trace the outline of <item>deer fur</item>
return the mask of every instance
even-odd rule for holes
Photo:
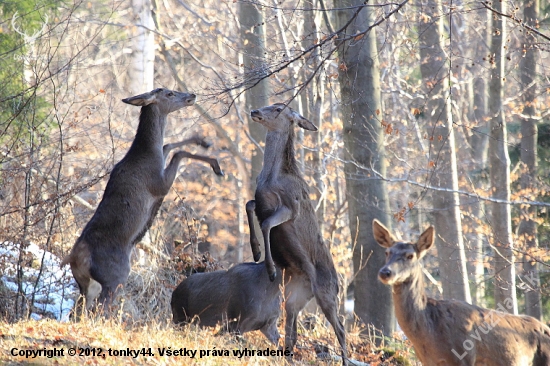
[[[267,130],[263,168],[257,179],[257,187],[254,200],[247,203],[246,207],[250,231],[251,245],[255,261],[259,260],[261,253],[260,246],[254,230],[253,221],[254,210],[261,226],[265,247],[265,260],[267,271],[272,281],[276,276],[275,264],[284,270],[286,323],[285,324],[285,348],[292,351],[297,340],[297,316],[313,296],[333,328],[340,344],[344,364],[347,356],[345,331],[338,317],[338,278],[331,254],[321,237],[316,215],[309,196],[309,188],[302,176],[295,157],[294,142],[296,125],[306,130],[317,131],[316,126],[284,104],[277,104],[250,111],[252,120],[265,126]]]
[[[168,114],[184,107],[193,105],[197,97],[193,94],[185,93],[158,88],[150,92],[121,100],[125,103],[142,107],[136,135],[130,148],[122,160],[114,166],[100,203],[92,217],[83,230],[68,256],[62,261],[62,265],[70,264],[73,275],[79,286],[81,295],[85,298],[88,310],[97,297],[104,306],[110,303],[117,287],[126,283],[130,270],[130,257],[133,247],[145,234],[150,227],[165,197],[172,185],[176,175],[180,161],[185,157],[199,160],[209,163],[216,174],[223,174],[216,159],[193,154],[183,151],[176,152],[165,169],[165,165],[169,152],[174,148],[193,143],[209,147],[201,138],[195,137],[176,143],[163,145],[164,134]]]
[[[457,300],[435,300],[426,296],[421,266],[421,260],[429,249],[433,246],[435,231],[433,227],[426,229],[415,244],[397,241],[391,233],[377,220],[373,220],[373,231],[376,241],[386,249],[386,264],[379,270],[379,280],[392,287],[396,318],[404,332],[413,344],[417,356],[423,365],[504,366],[550,365],[550,328],[533,317],[486,309]],[[499,309],[507,310],[500,303]]]
[[[280,290],[281,280],[270,282],[263,262],[261,263],[242,263],[235,266],[226,271],[222,270],[213,272],[193,274],[179,284],[172,294],[171,304],[174,323],[188,323],[194,320],[201,326],[213,327],[220,323],[224,323],[224,331],[240,334],[259,329],[273,344],[277,345],[279,337],[277,326],[277,321],[280,314],[281,294]]]

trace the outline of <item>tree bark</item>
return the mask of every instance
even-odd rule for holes
[[[325,224],[325,185],[323,179],[323,174],[324,170],[322,158],[322,145],[323,141],[322,124],[324,93],[324,72],[318,72],[311,81],[306,89],[302,94],[302,105],[305,112],[305,116],[319,128],[319,131],[313,134],[314,148],[312,155],[311,167],[313,171],[313,176],[315,184],[313,191],[316,195],[315,206],[321,234],[324,238]],[[316,39],[320,39],[320,34],[316,17],[318,13],[314,11],[306,11],[304,14],[304,22],[302,44],[304,48],[310,47]],[[306,66],[302,70],[302,80],[311,77],[310,73],[317,69],[321,62],[320,57],[320,50],[317,48],[311,52],[310,56],[305,59]],[[306,7],[315,8],[320,8],[317,0],[305,0]]]
[[[471,32],[471,38],[464,41],[476,46],[469,50],[469,58],[474,61],[470,69],[472,79],[469,84],[469,96],[468,111],[466,115],[470,123],[471,129],[471,135],[468,139],[469,151],[469,164],[465,167],[465,171],[469,176],[473,187],[482,189],[486,185],[484,177],[488,167],[487,161],[489,129],[488,116],[488,100],[487,95],[489,74],[484,64],[485,55],[489,54],[490,36],[490,12],[481,12],[479,19],[476,15],[473,21],[477,21],[485,25],[476,32]],[[463,198],[469,209],[469,214],[464,217],[463,225],[469,229],[469,235],[466,236],[468,243],[466,250],[467,268],[470,275],[470,282],[472,297],[472,303],[482,307],[486,307],[485,294],[486,284],[484,263],[485,257],[484,250],[487,245],[486,237],[482,229],[482,219],[486,210],[484,200],[478,199]]]
[[[458,193],[458,179],[455,148],[455,140],[451,107],[448,57],[442,47],[443,22],[437,14],[442,14],[441,2],[434,0],[426,0],[421,2],[421,13],[419,19],[419,32],[421,64],[421,72],[427,96],[427,100],[423,115],[427,118],[431,143],[430,154],[430,165],[434,169],[429,173],[431,182],[434,186],[448,189],[448,191],[434,191],[432,195],[434,211],[433,215],[437,232],[435,241],[437,245],[443,294],[445,298],[461,300],[471,303],[460,214],[460,203]]]
[[[487,81],[485,75],[473,79],[474,96],[473,105],[474,105],[473,118],[478,125],[472,129],[473,133],[470,142],[470,153],[472,165],[470,170],[470,177],[475,187],[479,187],[482,183],[483,177],[483,173],[487,168],[487,157],[489,129],[486,121],[487,115]],[[471,267],[469,271],[472,275],[473,286],[475,286],[472,299],[474,304],[480,306],[485,306],[485,279],[484,256],[485,237],[481,230],[480,220],[485,210],[485,204],[482,200],[477,200],[470,205],[471,219],[465,223],[471,228],[470,255],[468,256]]]
[[[265,63],[264,53],[265,49],[265,27],[263,20],[263,15],[257,5],[252,2],[239,2],[239,12],[240,32],[243,51],[242,55],[244,68],[244,73],[254,71],[261,72]],[[252,88],[246,91],[245,96],[245,107],[250,135],[259,145],[265,138],[266,130],[262,125],[251,120],[248,111],[263,107],[269,103],[269,91],[268,80],[264,79]],[[253,197],[256,185],[256,178],[261,171],[263,164],[263,151],[257,148],[252,152],[251,163],[251,167],[252,173],[250,181],[251,187],[247,188],[253,193],[249,196]]]
[[[520,70],[521,83],[523,90],[523,115],[521,119],[521,161],[524,165],[521,177],[521,187],[524,195],[533,200],[537,199],[536,183],[537,175],[537,147],[538,129],[537,122],[534,117],[536,113],[536,84],[537,64],[536,60],[537,52],[534,46],[536,39],[528,32],[523,31],[523,38],[524,55],[522,59]],[[532,250],[538,248],[537,213],[537,206],[529,206],[521,211],[521,221],[518,232],[520,238],[524,243],[524,249],[527,253],[523,259],[523,273],[526,285],[525,296],[525,313],[542,321],[540,286],[540,282],[537,264],[528,253]],[[524,23],[535,28],[538,17],[539,0],[526,0],[524,8]]]
[[[239,12],[240,34],[242,45],[242,62],[238,62],[243,65],[245,73],[253,71],[261,72],[265,63],[264,55],[265,45],[265,26],[263,20],[263,14],[256,4],[252,2],[239,2]],[[264,126],[251,120],[249,112],[254,109],[260,108],[269,104],[269,87],[267,79],[263,79],[256,85],[245,92],[245,106],[246,116],[250,138],[254,140],[256,147],[252,152],[251,157],[251,174],[249,182],[249,187],[242,187],[249,190],[249,197],[254,197],[256,186],[256,179],[262,169],[263,163],[263,151],[257,147],[265,140],[266,130]],[[253,224],[256,228],[256,232],[261,232],[258,222],[256,220]],[[263,239],[260,234],[258,239],[263,247]],[[237,255],[243,257],[242,252]]]
[[[379,66],[374,28],[367,34],[342,45],[339,50],[340,62],[339,80],[341,92],[344,147],[345,174],[351,237],[353,245],[353,252],[355,295],[355,312],[365,324],[371,324],[382,331],[384,335],[390,335],[394,329],[394,315],[390,288],[376,280],[378,272],[385,262],[385,253],[374,240],[372,230],[372,222],[375,217],[386,225],[390,225],[388,195],[385,182],[375,175],[373,169],[385,175],[386,166],[381,119],[382,114]],[[338,9],[337,14],[338,29],[351,19],[357,8],[365,4],[360,0],[336,0],[333,5]],[[370,9],[364,5],[356,18],[345,31],[348,36],[364,30],[372,23],[372,15]]]
[[[140,94],[154,89],[154,65],[155,51],[154,34],[147,29],[155,29],[152,13],[152,7],[151,0],[132,0],[132,7],[134,15],[134,25],[131,29],[133,42],[132,43],[132,50],[130,63],[128,73],[128,86],[130,94]]]
[[[495,58],[490,61],[492,65],[489,86],[489,93],[490,133],[489,148],[490,182],[494,198],[508,202],[510,198],[510,161],[507,146],[507,130],[503,107],[505,68],[504,40],[506,40],[506,32],[504,20],[499,16],[493,16],[492,23],[491,54]],[[491,209],[492,243],[494,251],[494,290],[495,304],[505,305],[512,313],[517,314],[517,304],[515,280],[515,268],[513,250],[511,219],[511,206],[507,203],[491,202]],[[506,3],[498,1],[493,3],[494,8],[500,12],[506,13]]]

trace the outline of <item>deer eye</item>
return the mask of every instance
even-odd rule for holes
[[[277,109],[276,107],[276,112],[281,112],[282,110],[282,108],[278,107]]]
[[[174,96],[174,93],[173,92],[169,92],[167,95],[170,97]]]
[[[414,257],[414,255],[412,254],[408,254],[406,257],[407,260],[412,260]]]

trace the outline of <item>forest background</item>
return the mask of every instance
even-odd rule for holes
[[[371,219],[378,218],[402,239],[413,240],[430,224],[437,230],[436,249],[424,260],[431,297],[454,298],[492,308],[507,303],[509,311],[547,319],[550,309],[548,282],[550,147],[550,5],[546,0],[504,1],[477,1],[405,0],[401,2],[367,2],[352,0],[252,1],[140,0],[108,1],[0,1],[0,247],[0,314],[8,322],[33,316],[59,317],[58,312],[40,310],[35,300],[52,303],[41,277],[47,272],[48,254],[60,259],[68,252],[100,200],[112,166],[123,157],[136,131],[139,109],[123,104],[120,99],[161,87],[197,93],[197,105],[170,115],[165,140],[170,142],[199,133],[213,143],[209,149],[191,148],[193,152],[217,157],[226,175],[217,178],[206,164],[186,160],[151,230],[135,252],[134,275],[146,270],[164,289],[160,298],[142,292],[143,303],[125,310],[135,318],[167,315],[170,289],[192,270],[204,271],[252,260],[244,204],[253,197],[255,178],[261,169],[265,129],[249,120],[249,111],[275,102],[287,103],[319,127],[319,133],[298,131],[297,156],[311,191],[324,240],[330,247],[340,279],[343,315],[345,299],[355,300],[355,316],[348,315],[349,322],[358,322],[366,333],[390,336],[395,329],[390,290],[375,278],[384,260],[384,251],[372,239]],[[67,268],[55,281],[75,287]],[[28,248],[33,244],[43,250],[32,256]]]

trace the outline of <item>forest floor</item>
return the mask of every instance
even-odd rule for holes
[[[76,322],[61,322],[49,319],[20,321],[15,323],[0,322],[0,365],[285,365],[336,365],[341,363],[335,360],[320,360],[314,350],[320,346],[329,348],[331,355],[335,355],[338,347],[331,329],[320,325],[311,330],[301,330],[291,364],[282,356],[275,355],[276,349],[260,332],[251,332],[239,337],[227,334],[219,334],[219,329],[208,328],[203,329],[193,326],[174,327],[169,320],[165,322],[151,322],[142,326],[136,323],[129,325],[120,319],[87,319]],[[385,348],[373,348],[372,343],[355,334],[348,332],[348,350],[351,359],[372,365],[415,365],[412,348],[408,342],[399,341],[391,344],[386,344]]]

